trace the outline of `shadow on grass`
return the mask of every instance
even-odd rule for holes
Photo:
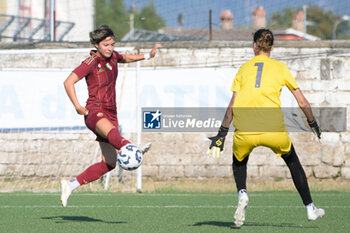
[[[49,220],[53,220],[57,222],[55,223],[64,223],[65,221],[69,221],[86,222],[98,222],[112,224],[123,224],[127,222],[123,221],[107,221],[99,219],[97,219],[85,216],[53,216],[49,217],[42,217],[41,219]]]
[[[265,223],[251,222],[247,222],[242,226],[246,227],[253,226],[266,226],[271,227],[290,228],[298,228],[302,229],[311,228],[319,228],[316,226],[306,226],[290,223]],[[192,225],[193,226],[199,226],[208,225],[222,227],[227,227],[233,229],[239,229],[242,227],[238,227],[232,222],[212,221],[206,221],[202,222],[198,222]]]
[[[215,221],[205,221],[203,222],[198,222],[192,225],[193,226],[201,226],[206,225],[217,226],[222,227],[235,228],[239,229],[239,227],[236,227],[233,222],[229,222]]]
[[[245,225],[243,226],[268,226],[273,227],[290,228],[320,228],[317,226],[307,226],[298,224],[290,223],[265,223],[251,222],[247,222],[243,224]]]

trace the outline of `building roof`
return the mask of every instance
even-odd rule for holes
[[[320,38],[303,32],[296,30],[292,28],[287,28],[289,29],[279,30],[273,31],[273,32],[275,35],[276,39],[287,40],[304,40],[315,41],[320,40]]]
[[[120,40],[123,41],[141,41],[145,42],[150,41],[182,41],[199,40],[199,38],[195,36],[193,36],[189,34],[179,34],[181,33],[168,34],[162,31],[153,31],[141,29],[134,29],[130,31]]]
[[[261,15],[265,16],[266,14],[266,12],[262,6],[260,6],[256,7],[253,11],[253,15]]]
[[[220,15],[220,19],[232,19],[234,18],[233,13],[229,10],[223,10]]]
[[[255,31],[252,29],[245,29],[237,28],[227,29],[216,28],[212,29],[212,40],[222,40],[220,41],[229,40],[251,40],[252,36],[252,33]],[[195,37],[199,40],[209,40],[210,35],[209,34],[209,28],[183,28],[179,29],[173,28],[164,28],[162,31],[167,34],[173,35],[176,34],[186,35],[190,36]]]
[[[157,32],[139,29],[135,29],[131,31],[125,36],[123,37],[121,41],[207,41],[210,37],[209,32],[209,28],[165,28]],[[218,28],[214,28],[216,29],[212,29],[212,40],[217,41],[230,41],[235,40],[248,41],[252,40],[252,37],[255,30],[251,28],[236,28],[225,30]],[[274,35],[277,40],[308,40],[313,41],[320,40],[320,38],[301,32],[291,28],[287,28],[289,29],[273,30]]]

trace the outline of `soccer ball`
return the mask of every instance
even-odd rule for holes
[[[143,156],[141,150],[136,146],[132,144],[128,144],[124,146],[119,150],[117,160],[119,164],[123,169],[128,170],[134,170],[138,168],[142,163],[143,159]]]

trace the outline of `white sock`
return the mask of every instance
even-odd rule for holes
[[[78,182],[76,178],[73,179],[68,182],[69,186],[72,190],[72,191],[78,188],[79,186],[80,188],[80,183]]]
[[[309,211],[316,209],[316,208],[313,203],[309,203],[311,204],[306,205],[306,209]]]
[[[240,200],[241,195],[245,193],[246,194],[247,194],[247,190],[246,189],[242,189],[238,191],[238,197]]]

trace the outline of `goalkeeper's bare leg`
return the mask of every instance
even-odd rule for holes
[[[299,160],[294,148],[293,144],[292,143],[291,150],[286,154],[282,155],[282,157],[287,165],[291,173],[292,178],[295,186],[298,191],[307,210],[307,214],[308,220],[315,220],[324,216],[325,212],[324,209],[318,208],[314,206],[311,196],[306,176],[303,168]]]

